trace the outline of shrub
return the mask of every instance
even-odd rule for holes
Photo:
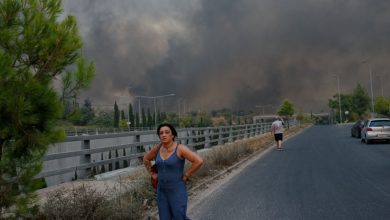
[[[74,186],[70,189],[63,187],[51,193],[49,193],[46,201],[43,205],[41,214],[41,218],[54,219],[94,219],[98,220],[103,219],[110,219],[114,220],[118,219],[141,219],[146,209],[155,206],[155,194],[151,187],[150,180],[146,174],[140,170],[136,172],[136,174],[129,179],[120,180],[118,185],[112,188],[106,187],[103,192],[98,190],[90,185],[83,184],[83,185],[76,187]]]
[[[49,194],[47,198],[47,202],[43,205],[43,214],[49,219],[108,219],[113,214],[110,203],[105,192],[98,192],[97,190],[85,185],[80,186],[82,187],[73,187],[70,191],[64,187]]]

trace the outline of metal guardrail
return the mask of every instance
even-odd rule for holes
[[[105,172],[102,168],[108,164],[112,171],[117,167],[117,163],[130,164],[130,160],[137,159],[141,160],[146,150],[158,143],[157,136],[154,129],[146,131],[130,131],[118,133],[85,133],[82,135],[68,137],[64,143],[79,141],[82,145],[80,150],[47,154],[44,158],[44,162],[55,160],[59,160],[72,157],[80,157],[81,163],[66,167],[50,170],[46,170],[37,175],[36,178],[43,178],[70,173],[74,172],[76,177],[84,177],[77,173],[81,171],[88,176]],[[252,137],[263,134],[270,131],[271,127],[271,123],[258,123],[254,124],[238,125],[213,127],[202,127],[178,129],[178,141],[195,150],[210,148],[217,145],[221,145],[243,139]],[[133,137],[136,141],[132,143],[115,145],[96,148],[90,148],[90,143],[98,139],[113,138],[119,138],[122,137]],[[99,161],[91,161],[91,154],[102,154],[109,152],[115,152],[116,156],[107,159],[103,159]],[[155,136],[157,140],[140,141],[142,136]],[[125,149],[131,149],[132,153],[128,155],[118,155],[119,150],[125,151]],[[288,125],[292,127],[299,125],[299,121],[293,121]],[[123,165],[121,168],[127,167]]]
[[[77,136],[84,135],[94,135],[107,134],[124,133],[136,131],[148,131],[151,129],[147,127],[131,128],[81,128],[75,127],[71,129],[70,128],[64,129],[64,131],[67,137]]]

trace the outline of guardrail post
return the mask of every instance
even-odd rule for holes
[[[135,150],[135,152],[132,147],[129,153],[133,154],[135,153],[148,151],[148,149],[145,149],[145,146],[139,145],[138,144]],[[135,143],[141,143],[141,139],[139,134],[135,135]],[[138,160],[141,164],[143,160],[143,156],[139,156],[141,157],[138,157]],[[129,161],[130,166],[131,165],[131,161]]]
[[[113,164],[111,161],[108,165],[108,171],[112,171],[113,169]],[[112,159],[112,152],[111,149],[108,153],[108,159]]]
[[[245,125],[245,138],[249,138],[251,133],[250,126],[249,125]]]
[[[125,168],[129,166],[129,164],[127,160],[123,160],[122,162],[123,164],[123,168]],[[127,149],[123,148],[122,156],[126,156],[127,154],[126,155],[126,150]]]
[[[73,179],[77,179],[79,177],[84,178],[89,176],[90,174],[91,176],[91,168],[87,168],[83,170],[77,170],[75,173],[75,178]],[[90,164],[91,162],[91,154],[87,154],[80,156],[80,164]],[[90,149],[90,140],[88,139],[84,139],[82,143],[81,150]]]
[[[194,146],[194,142],[192,137],[193,135],[192,128],[187,128],[187,133],[186,131],[187,135],[187,139],[188,147],[194,150],[195,150]]]
[[[262,123],[261,123],[259,124],[258,125],[258,135],[261,135],[262,133],[262,128],[263,130],[262,126],[263,128]]]
[[[265,127],[264,123],[261,123],[261,134],[264,134],[266,129],[266,125]]]
[[[223,145],[223,127],[219,127],[218,130],[218,145]]]
[[[255,125],[254,123],[254,134],[255,136],[258,135],[259,131],[258,133],[259,129],[259,126],[257,122]]]
[[[233,142],[233,126],[230,126],[229,131],[229,133],[228,142],[231,143]]]
[[[210,144],[211,138],[209,137],[213,134],[212,133],[211,129],[207,127],[207,129],[206,127],[204,131],[205,143],[204,148],[210,148],[211,146],[211,142]]]
[[[116,161],[115,164],[114,170],[120,169],[121,168],[120,161]],[[117,148],[115,151],[115,158],[118,158],[119,157],[119,153]]]

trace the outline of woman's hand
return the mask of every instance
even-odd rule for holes
[[[183,181],[187,183],[189,181],[189,177],[187,175],[183,175],[182,178]]]
[[[151,177],[153,180],[157,180],[158,176],[158,174],[153,172],[151,173]]]

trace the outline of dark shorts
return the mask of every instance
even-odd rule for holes
[[[276,141],[280,141],[278,140],[282,141],[283,139],[283,133],[276,133],[278,134],[274,134],[275,140]]]

